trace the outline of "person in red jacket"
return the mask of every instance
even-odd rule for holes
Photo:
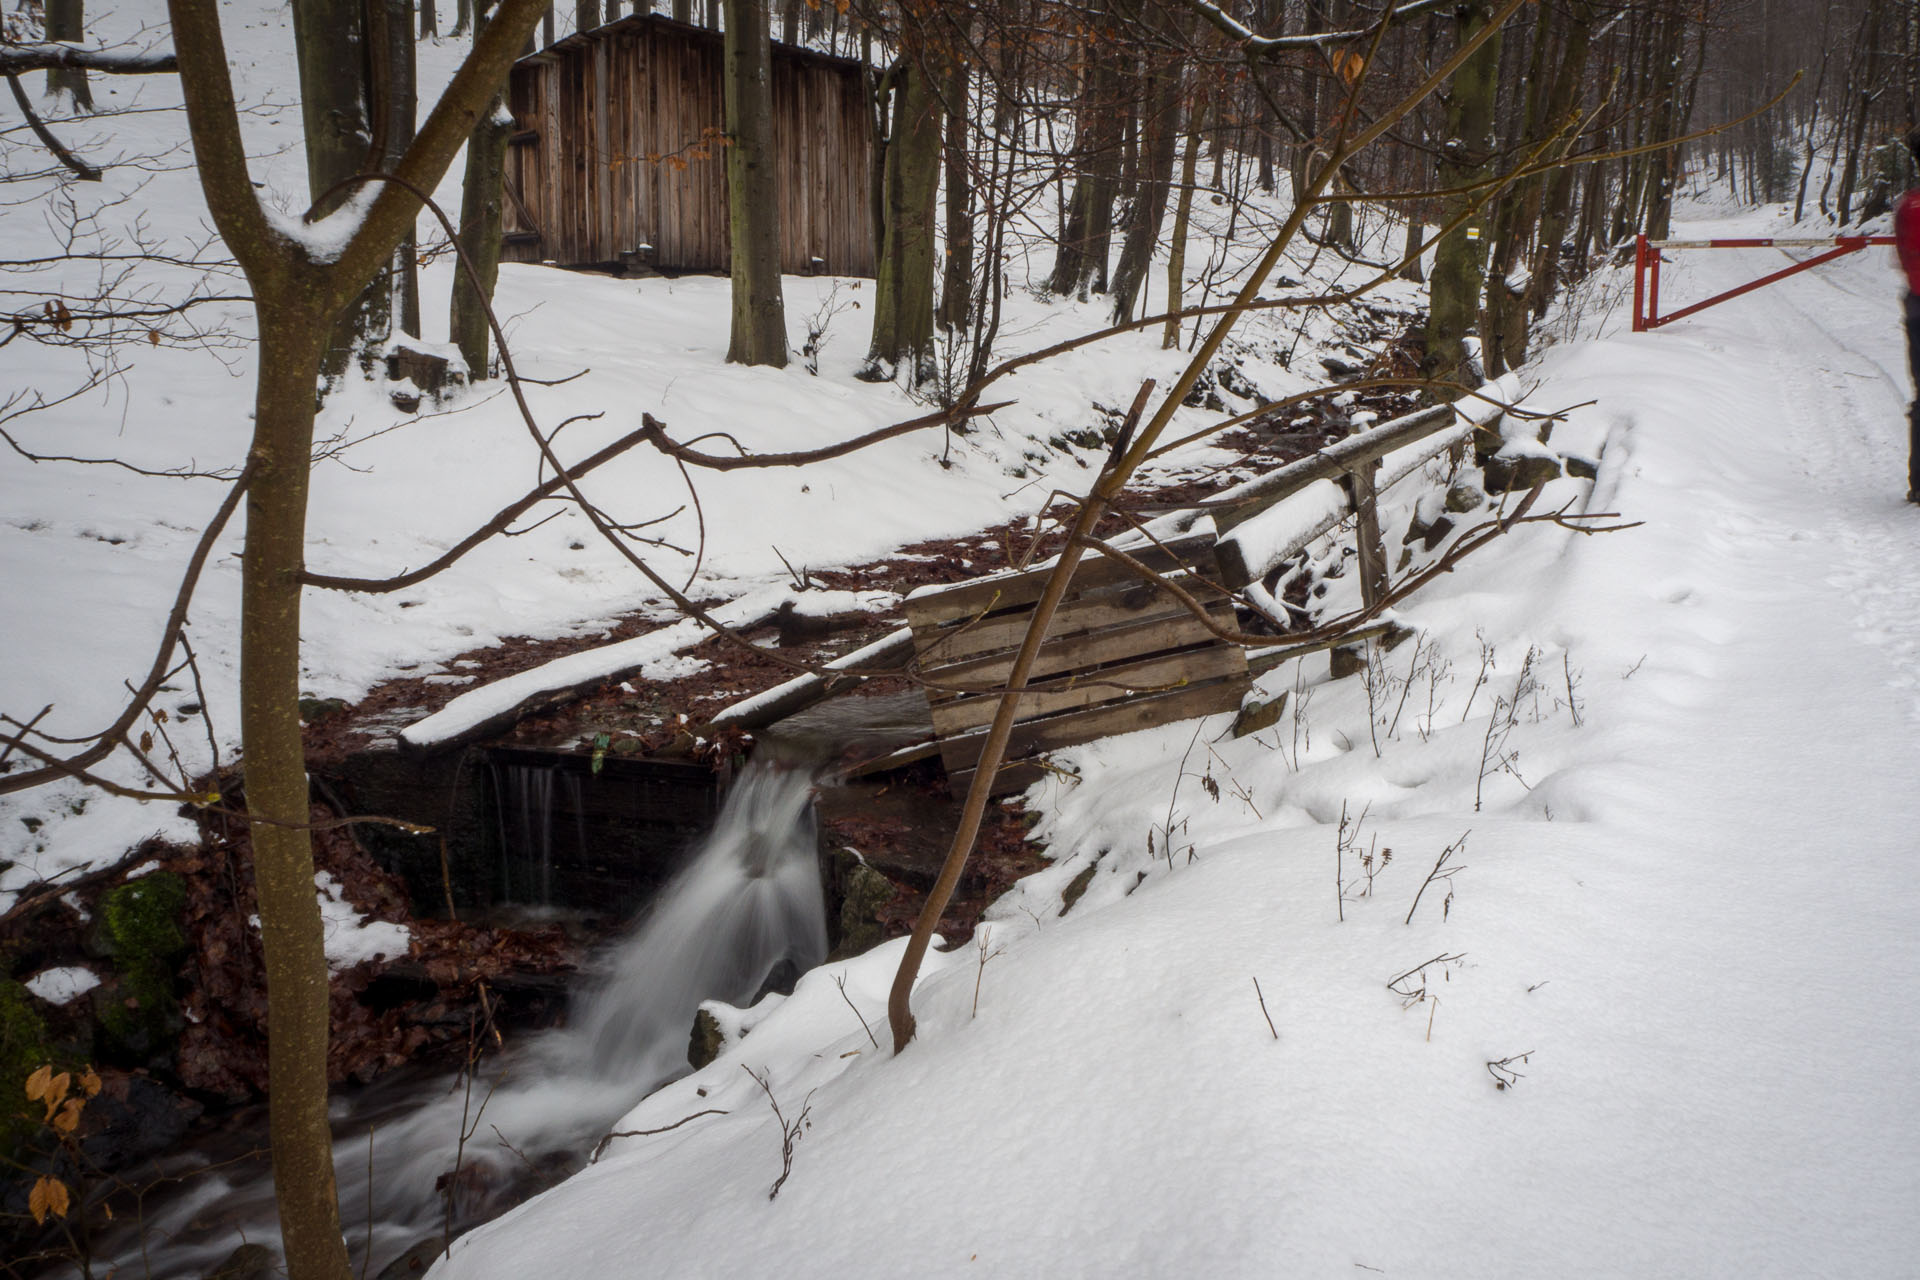
[[[1917,395],[1909,410],[1910,445],[1908,502],[1920,504],[1920,187],[1916,187],[1903,197],[1896,209],[1894,220],[1894,233],[1899,261],[1906,278],[1907,290],[1904,299],[1904,314],[1910,369]],[[1907,134],[1905,141],[1916,162],[1920,164],[1920,127]]]

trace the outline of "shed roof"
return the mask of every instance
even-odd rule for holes
[[[561,57],[582,52],[597,42],[621,32],[652,26],[681,33],[688,38],[719,43],[723,38],[722,31],[676,20],[665,14],[649,13],[632,15],[563,37],[544,49],[522,57],[515,65],[523,65],[554,61]],[[803,46],[790,45],[776,40],[770,42],[773,57],[856,71],[863,65],[859,59],[830,54]]]

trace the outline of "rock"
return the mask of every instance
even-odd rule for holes
[[[842,902],[839,917],[840,941],[835,954],[846,956],[861,954],[883,940],[884,933],[876,915],[898,893],[897,885],[855,855],[856,863],[845,873]]]
[[[1064,917],[1084,894],[1095,874],[1097,863],[1090,863],[1082,869],[1064,889],[1062,895],[1062,906],[1057,914]]]
[[[304,695],[297,701],[301,720],[310,726],[346,709],[348,705],[343,699],[335,698],[322,699]]]
[[[437,401],[449,387],[465,385],[465,370],[454,365],[445,355],[402,341],[394,344],[387,352],[386,361],[388,380],[395,383],[412,383],[405,391],[418,407],[421,392]]]
[[[1335,356],[1320,357],[1319,362],[1330,375],[1336,378],[1349,378],[1359,375],[1362,371],[1361,367],[1348,360]]]
[[[443,1240],[438,1235],[421,1240],[383,1267],[377,1275],[376,1280],[405,1280],[424,1275],[429,1266],[442,1254]]]
[[[702,1008],[697,1011],[692,1026],[688,1054],[688,1060],[693,1069],[698,1070],[715,1061],[725,1045],[725,1034],[717,1018],[708,1009]]]
[[[97,1025],[96,1047],[104,1059],[142,1066],[170,1061],[174,1043],[184,1025],[175,993],[176,958],[188,947],[182,923],[186,900],[186,884],[175,872],[157,871],[114,887],[100,898],[89,948],[112,961],[116,976],[88,992]]]
[[[1417,512],[1411,521],[1403,538],[1403,545],[1419,541],[1425,551],[1433,551],[1454,528],[1454,523],[1448,515],[1439,515],[1429,523],[1421,520]]]
[[[1481,487],[1468,480],[1460,480],[1451,485],[1447,491],[1444,505],[1447,512],[1458,514],[1470,513],[1485,505],[1487,498]]]
[[[1329,663],[1330,677],[1336,680],[1345,678],[1361,672],[1367,666],[1363,645],[1350,645],[1329,649]]]
[[[1285,710],[1289,691],[1284,690],[1276,697],[1265,700],[1250,700],[1242,705],[1230,730],[1230,736],[1237,739],[1266,729],[1278,722]]]
[[[1566,454],[1562,456],[1566,474],[1572,477],[1590,480],[1597,479],[1599,461],[1575,454]]]
[[[9,1154],[15,1142],[22,1141],[38,1126],[30,1112],[11,1103],[21,1097],[28,1076],[53,1057],[46,1026],[23,985],[0,976],[0,1094],[10,1104],[0,1111],[0,1157]]]
[[[1487,492],[1524,492],[1539,484],[1558,478],[1562,473],[1559,461],[1552,457],[1535,454],[1502,454],[1486,459],[1483,468]]]
[[[101,1170],[114,1170],[171,1149],[180,1142],[205,1109],[197,1102],[146,1075],[106,1072],[103,1076],[101,1093],[87,1103],[82,1122],[81,1151],[90,1165]]]
[[[279,1257],[270,1249],[255,1242],[239,1245],[214,1271],[208,1272],[204,1280],[269,1280],[276,1272]]]

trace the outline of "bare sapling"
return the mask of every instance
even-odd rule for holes
[[[1495,1061],[1487,1061],[1486,1068],[1493,1079],[1496,1090],[1503,1091],[1515,1086],[1525,1075],[1516,1070],[1513,1064],[1529,1062],[1532,1050]]]
[[[1252,979],[1260,1009],[1268,1026],[1273,1039],[1278,1042],[1279,1037],[1256,976]]]
[[[1434,1019],[1440,999],[1430,988],[1430,970],[1437,966],[1442,982],[1450,982],[1451,970],[1464,962],[1465,953],[1443,953],[1397,975],[1386,983],[1387,989],[1400,998],[1403,1009],[1410,1009],[1422,1003],[1429,1004],[1429,1018],[1424,1038],[1430,1043]]]
[[[742,1063],[742,1068],[761,1088],[781,1130],[782,1140],[782,1171],[769,1190],[768,1199],[774,1201],[791,1174],[795,1147],[805,1131],[811,1128],[810,1113],[812,1093],[808,1094],[798,1115],[791,1121],[787,1120],[770,1086],[770,1072],[756,1072]]]
[[[872,1030],[861,1012],[846,991],[846,976],[843,972],[834,976],[834,980],[844,1001],[855,1014],[873,1047],[878,1050],[879,1046]]]
[[[1481,811],[1485,779],[1494,774],[1504,772],[1515,778],[1525,788],[1529,787],[1518,768],[1520,756],[1517,750],[1508,750],[1506,744],[1517,723],[1518,709],[1522,698],[1533,697],[1537,708],[1538,681],[1534,675],[1534,666],[1539,650],[1530,645],[1525,656],[1511,697],[1498,697],[1483,740],[1475,793],[1475,812]]]
[[[1443,923],[1449,916],[1454,894],[1452,883],[1453,877],[1467,868],[1463,865],[1453,865],[1451,860],[1463,850],[1470,830],[1443,850],[1417,892],[1415,898],[1403,923],[1410,924],[1426,890],[1437,882],[1446,887],[1443,902]]]
[[[977,955],[976,981],[969,1020],[977,1017],[978,1002],[986,964],[1004,953],[1004,949],[996,949],[990,950],[991,926],[982,929],[975,942]]]
[[[1373,879],[1377,869],[1391,859],[1391,850],[1380,851],[1377,832],[1370,838],[1364,852],[1358,849],[1371,804],[1365,805],[1357,816],[1350,817],[1348,804],[1344,799],[1336,835],[1336,898],[1339,920],[1344,923],[1344,903],[1349,899],[1344,882],[1344,865],[1347,855],[1357,853],[1367,887],[1354,898],[1371,896]]]
[[[1476,630],[1475,636],[1479,646],[1480,654],[1479,668],[1460,722],[1464,724],[1470,716],[1472,707],[1480,689],[1485,684],[1491,669],[1497,658],[1496,647],[1488,641],[1483,632]]]

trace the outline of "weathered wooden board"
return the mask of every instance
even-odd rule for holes
[[[1110,736],[1235,709],[1245,694],[1247,683],[1244,673],[1208,684],[1197,684],[1166,692],[1144,695],[1073,712],[1016,723],[1010,738],[1006,759],[1013,763],[1050,751]],[[949,774],[950,785],[958,794],[979,759],[987,732],[983,728],[955,738],[941,740],[942,757]]]
[[[506,260],[609,266],[632,254],[661,269],[724,271],[731,263],[726,198],[721,35],[658,15],[637,15],[569,37],[515,64],[508,95],[517,133],[507,161]],[[871,148],[860,64],[775,43],[771,79],[783,272],[873,275],[875,251],[867,190]]]
[[[1061,673],[1126,659],[1140,654],[1207,642],[1213,635],[1183,606],[1165,600],[1166,609],[1146,619],[1097,630],[1065,633],[1054,627],[1036,657],[1029,679],[1038,680]],[[959,688],[992,686],[1004,681],[1010,670],[1015,651],[1006,649],[938,667],[940,684]],[[1231,601],[1219,595],[1207,604],[1207,614],[1219,624],[1230,625],[1234,622]],[[968,695],[945,688],[928,687],[929,702],[950,700]]]
[[[1164,587],[1105,557],[1091,557],[1079,567],[1031,670],[1003,766],[993,781],[996,792],[1024,786],[1044,769],[1033,758],[1044,752],[1106,736],[1237,707],[1249,681],[1243,651],[1223,641]],[[1052,566],[999,576],[915,596],[906,603],[944,765],[956,790],[969,785],[1004,685]],[[1191,535],[1176,544],[1145,549],[1136,557],[1195,597],[1216,625],[1233,623],[1233,603],[1220,589],[1191,572],[1193,561],[1211,561],[1211,535]]]
[[[1122,623],[1144,624],[1173,617],[1176,611],[1191,617],[1177,600],[1154,583],[1136,582],[1116,585],[1098,593],[1064,599],[1048,635],[1061,640],[1085,639],[1087,635]],[[1003,611],[974,623],[934,630],[914,629],[922,650],[921,669],[1015,648],[1024,639],[1031,606],[1013,611]],[[1182,587],[1204,605],[1224,597],[1219,590],[1203,583],[1181,581]],[[1168,643],[1180,643],[1170,636]]]
[[[905,601],[909,620],[917,627],[1032,605],[1041,597],[1051,564],[1016,574],[999,574],[931,591],[919,591]],[[1151,545],[1127,551],[1130,556],[1154,571],[1164,573],[1185,566],[1208,562],[1213,534],[1188,534],[1159,546]],[[1087,552],[1075,570],[1068,599],[1120,583],[1138,584],[1142,582],[1130,568],[1098,552]]]
[[[1019,698],[1021,717],[1039,717],[1144,695],[1169,692],[1218,677],[1246,675],[1246,660],[1236,647],[1212,644],[1194,649],[1164,653],[1089,670],[1076,670],[1051,679],[1030,682]],[[980,694],[930,705],[935,732],[945,737],[990,724],[1001,700],[999,694]]]

